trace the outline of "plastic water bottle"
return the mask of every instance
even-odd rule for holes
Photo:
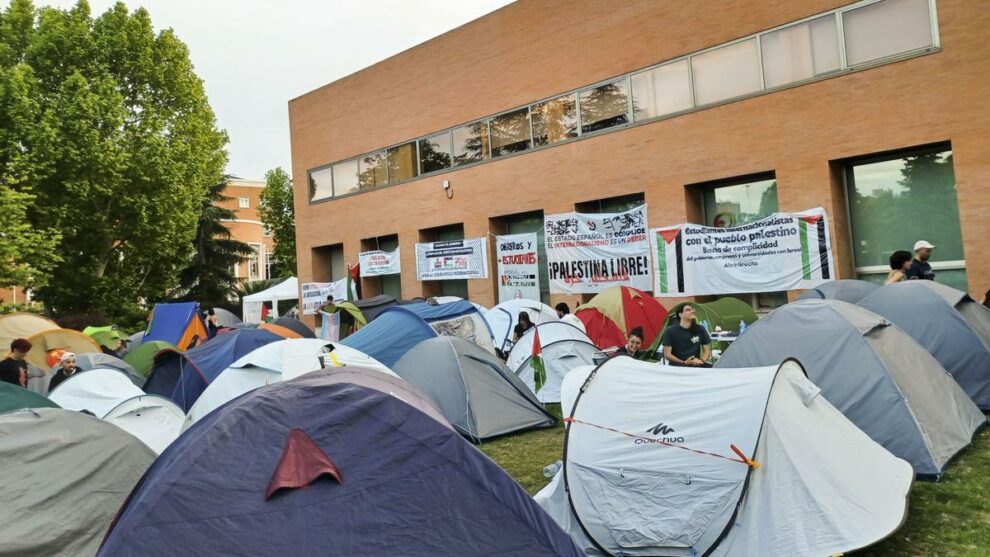
[[[706,321],[708,320],[702,320],[701,324],[705,331],[709,331],[711,330],[708,322]]]
[[[740,335],[745,332],[747,326],[745,321],[741,319],[739,326],[739,333]]]
[[[547,478],[553,478],[558,472],[562,466],[562,461],[559,460],[547,466],[543,470],[543,475]]]

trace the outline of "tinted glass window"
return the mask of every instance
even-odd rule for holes
[[[316,200],[328,198],[333,196],[332,183],[332,168],[328,168],[317,171],[311,172],[309,176],[310,195],[312,200]]]
[[[765,81],[766,87],[774,87],[811,78],[838,70],[840,66],[838,41],[834,14],[823,17],[763,35],[761,41]]]
[[[493,156],[498,156],[509,153],[522,151],[530,148],[530,128],[528,108],[524,108],[492,118],[490,124],[490,128]]]
[[[387,155],[388,171],[388,178],[389,182],[396,182],[409,179],[417,176],[418,172],[416,148],[416,142],[411,142],[406,144],[388,149]]]
[[[444,132],[419,141],[419,153],[422,174],[445,169],[451,166],[451,132]]]
[[[884,1],[847,11],[842,14],[847,63],[854,65],[906,52],[931,46],[933,42],[928,0],[884,0]]]
[[[334,195],[339,196],[358,191],[359,187],[358,182],[358,159],[353,159],[333,165]]]
[[[631,80],[632,86],[634,119],[638,121],[656,117],[692,108],[691,87],[689,76],[689,66],[687,60],[664,65],[632,76]]]
[[[582,133],[589,133],[611,127],[628,123],[628,89],[627,82],[624,78],[614,82],[581,92],[579,97]]]
[[[759,91],[761,87],[761,81],[756,39],[754,38],[703,53],[692,57],[691,61],[695,83],[696,102],[699,106]]]
[[[366,155],[360,158],[359,175],[359,184],[361,189],[367,189],[387,184],[386,157],[384,150],[379,152]]]
[[[455,166],[489,159],[489,150],[487,122],[480,121],[453,129],[453,161]]]
[[[533,105],[531,109],[531,115],[534,139],[534,144],[538,146],[550,144],[571,138],[577,137],[577,126],[576,97],[573,93]]]

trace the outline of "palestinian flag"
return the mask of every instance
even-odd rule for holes
[[[534,372],[535,392],[538,393],[546,383],[546,372],[542,354],[542,350],[538,332],[538,328],[534,326],[534,336],[530,364]]]
[[[261,316],[261,321],[263,322],[267,321],[268,317],[269,317],[270,311],[268,308],[268,306],[263,303],[262,305]]]
[[[684,291],[684,280],[681,243],[682,239],[680,228],[655,229],[653,239],[654,247],[654,272],[655,280],[654,289],[657,294],[679,293]]]
[[[828,249],[825,218],[823,214],[804,214],[798,216],[799,235],[801,250],[802,280],[822,279],[827,280],[831,278],[831,273]]]

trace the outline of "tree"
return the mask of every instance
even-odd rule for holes
[[[194,241],[194,251],[191,263],[180,272],[180,298],[198,301],[207,306],[217,306],[226,304],[236,296],[238,282],[232,271],[233,266],[254,253],[250,245],[231,238],[230,230],[224,225],[223,221],[236,219],[236,214],[233,210],[220,206],[221,203],[232,199],[222,193],[230,180],[226,179],[210,187],[206,198],[202,204]]]
[[[272,233],[275,246],[273,256],[275,263],[272,271],[273,276],[296,276],[296,249],[294,211],[292,183],[286,171],[279,167],[267,172],[265,176],[266,185],[261,194],[258,212],[263,223]]]
[[[19,131],[20,161],[6,163],[23,175],[16,186],[21,192],[36,196],[26,216],[36,230],[60,230],[61,238],[55,251],[65,261],[36,295],[57,312],[109,311],[142,297],[156,300],[177,285],[179,269],[186,263],[209,186],[221,181],[226,159],[227,134],[218,129],[200,78],[195,75],[186,46],[169,30],[155,34],[149,14],[143,8],[130,13],[121,2],[94,20],[85,0],[68,10],[45,8],[35,11],[28,0],[14,0],[0,19],[0,69],[20,72],[30,100],[38,105],[29,129]]]

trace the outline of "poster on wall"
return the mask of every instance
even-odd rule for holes
[[[496,236],[496,251],[498,266],[499,303],[514,299],[540,300],[539,267],[537,244],[538,240],[536,232],[512,235]]]
[[[400,251],[397,247],[394,251],[388,252],[377,250],[368,251],[359,253],[359,261],[360,273],[362,277],[367,277],[398,274],[401,272],[400,257]]]
[[[444,280],[488,278],[487,237],[479,238],[416,244],[416,263],[418,280]]]
[[[328,296],[332,294],[335,300],[357,299],[357,295],[352,281],[351,285],[352,287],[351,297],[347,296],[347,286],[348,280],[345,278],[334,282],[324,283],[311,282],[302,284],[301,288],[302,292],[302,309],[304,315],[315,315],[318,311],[326,302]]]
[[[737,293],[750,293],[812,288],[835,277],[826,212],[822,207],[799,213],[776,213],[747,225],[729,228],[715,228],[692,224],[685,224],[651,230],[651,247],[654,258],[654,296],[719,295]]]
[[[545,216],[544,222],[548,272],[551,292],[559,294],[596,293],[613,286],[622,285],[649,291],[652,286],[647,219],[647,208],[645,204],[624,212],[592,214],[568,213]]]

